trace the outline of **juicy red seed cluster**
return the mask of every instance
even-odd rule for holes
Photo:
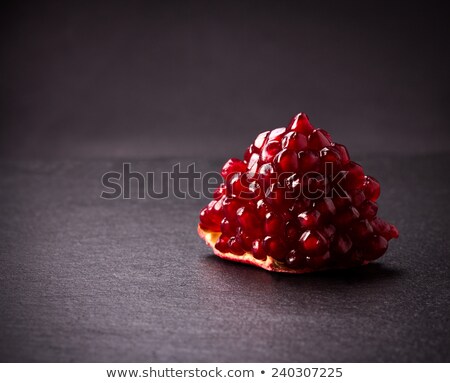
[[[325,130],[313,128],[305,114],[301,113],[294,117],[287,128],[281,128],[261,133],[244,153],[244,160],[233,158],[225,163],[221,172],[225,182],[214,192],[214,199],[200,212],[200,225],[203,230],[222,233],[214,246],[220,251],[240,255],[251,253],[255,259],[264,260],[269,256],[287,268],[303,268],[318,269],[359,264],[379,258],[387,249],[389,240],[398,237],[398,229],[377,216],[378,207],[376,201],[380,194],[380,186],[375,178],[365,175],[362,167],[351,160],[345,146],[333,142],[331,137]],[[343,175],[339,180],[340,190],[332,187],[337,175]],[[325,168],[332,165],[331,172]]]

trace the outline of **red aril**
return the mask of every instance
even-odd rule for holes
[[[344,165],[348,164],[350,161],[350,157],[346,147],[345,146],[340,144],[334,143],[333,146],[338,152],[340,157],[341,164]]]
[[[370,201],[375,201],[379,198],[380,194],[380,186],[377,180],[374,178],[370,176],[366,176],[365,178],[364,187],[364,191],[368,199],[372,200]]]
[[[319,155],[317,152],[306,150],[308,151],[303,151],[298,154],[298,161],[299,173],[316,172],[320,170],[320,164],[321,164]]]
[[[305,135],[309,135],[314,129],[310,123],[308,118],[306,114],[304,113],[300,113],[293,117],[289,125],[288,130],[297,132],[301,133]]]
[[[287,248],[283,241],[281,239],[269,236],[266,236],[263,243],[266,253],[269,254],[274,259],[278,261],[283,261],[286,256],[286,252]]]
[[[279,141],[273,140],[266,143],[261,152],[261,161],[265,163],[270,161],[280,152],[281,148],[281,144]]]
[[[302,151],[307,149],[307,145],[308,141],[306,136],[300,133],[293,131],[289,131],[284,137],[282,141],[282,148],[292,150],[297,152]]]
[[[265,249],[264,248],[263,244],[263,240],[259,239],[256,239],[252,244],[252,254],[254,258],[259,260],[263,260],[267,258]]]
[[[331,140],[329,139],[329,135],[328,135],[321,129],[316,129],[309,135],[308,140],[308,145],[309,149],[317,151],[319,151],[325,147],[329,145],[331,145]]]
[[[298,169],[298,156],[296,152],[292,150],[287,149],[283,149],[282,151],[277,154],[273,161],[275,166],[275,170],[277,171],[278,175],[285,173],[295,173]]]
[[[225,180],[231,175],[235,173],[242,173],[246,172],[247,168],[247,165],[242,161],[238,159],[234,158],[233,158],[229,160],[228,160],[223,167],[221,172],[222,176]]]
[[[283,219],[277,214],[273,212],[270,212],[266,215],[264,228],[266,236],[271,236],[282,237],[285,230],[284,223]]]

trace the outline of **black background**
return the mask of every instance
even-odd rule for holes
[[[258,132],[286,124],[291,116],[301,111],[308,113],[315,124],[331,132],[337,141],[346,143],[352,153],[380,152],[411,153],[447,150],[449,139],[449,34],[446,9],[438,2],[372,2],[230,1],[161,2],[147,1],[31,2],[15,1],[1,11],[1,67],[2,125],[1,152],[3,156],[50,157],[119,157],[239,155]]]
[[[15,1],[2,6],[0,14],[1,37],[0,226],[0,361],[144,361],[149,362],[244,361],[310,362],[321,361],[450,361],[449,305],[450,289],[448,226],[450,185],[448,180],[449,144],[449,38],[447,16],[442,3],[254,1],[232,2],[33,2]],[[380,262],[361,269],[296,276],[279,275],[217,259],[196,235],[198,212],[207,200],[102,200],[100,178],[107,171],[121,169],[123,161],[131,161],[136,171],[167,170],[179,160],[185,165],[194,161],[200,170],[218,170],[228,157],[239,156],[258,132],[284,125],[298,111],[308,112],[314,125],[327,129],[382,185],[380,215],[397,225],[402,235]]]

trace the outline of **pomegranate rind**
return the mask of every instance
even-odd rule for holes
[[[309,268],[295,269],[286,267],[275,260],[271,256],[267,256],[265,261],[254,258],[252,254],[247,252],[242,255],[237,255],[230,253],[223,253],[215,248],[215,244],[220,236],[221,232],[212,232],[203,230],[198,224],[198,235],[204,240],[206,244],[212,248],[215,255],[223,259],[255,266],[262,268],[268,271],[296,274],[309,273],[309,272],[317,271]]]

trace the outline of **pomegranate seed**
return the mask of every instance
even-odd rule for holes
[[[331,247],[332,251],[337,253],[338,254],[346,254],[350,250],[352,246],[352,242],[349,236],[345,234],[338,234],[333,241],[331,245]]]
[[[382,236],[387,239],[386,237],[389,236],[390,232],[390,224],[384,221],[380,218],[379,217],[375,217],[371,222],[374,232]]]
[[[298,198],[294,203],[291,209],[292,209],[292,212],[298,215],[299,214],[304,211],[309,209],[311,207],[312,203],[313,202],[309,199],[305,198]]]
[[[248,178],[246,173],[241,174],[237,173],[232,175],[227,181],[227,197],[233,197],[238,198],[244,200],[248,200],[253,198],[254,194],[250,188],[250,182]]]
[[[283,187],[280,186],[276,184],[272,184],[268,190],[268,192],[266,195],[266,201],[271,205],[276,208],[285,208],[287,209],[293,202],[293,200],[285,198],[288,196],[288,192],[287,188]]]
[[[256,208],[257,206],[257,211],[258,217],[262,220],[264,220],[266,216],[266,214],[270,212],[270,208],[268,204],[263,200],[259,200],[257,203]]]
[[[368,220],[364,219],[356,222],[352,224],[352,225],[349,232],[353,240],[361,240],[373,234],[373,229]]]
[[[263,148],[261,152],[261,161],[265,162],[269,162],[270,161],[280,152],[281,148],[281,143],[278,141],[272,140],[274,141],[269,141]]]
[[[365,177],[364,187],[364,191],[368,199],[375,202],[379,197],[380,195],[380,187],[379,183],[375,178],[368,176]]]
[[[296,152],[288,149],[284,149],[276,155],[273,161],[275,166],[275,168],[279,175],[283,173],[287,173],[296,172],[298,168],[298,157]]]
[[[308,140],[308,146],[310,149],[318,151],[327,146],[331,145],[331,140],[327,137],[329,137],[328,133],[324,131],[321,129],[316,129],[309,135]]]
[[[350,161],[350,157],[346,147],[343,145],[334,143],[333,145],[335,149],[339,152],[341,163],[343,165],[345,165],[349,163]]]
[[[325,267],[326,267],[330,260],[330,252],[328,251],[324,253],[319,255],[306,256],[306,265],[311,268],[317,270],[321,269]]]
[[[264,244],[264,248],[267,254],[268,254],[273,258],[278,261],[283,261],[286,255],[287,249],[284,243],[284,242],[277,238],[274,238],[270,236],[265,236],[263,244]]]
[[[390,225],[390,233],[389,233],[391,238],[398,238],[399,236],[399,232],[397,228],[394,225]]]
[[[306,261],[305,256],[301,254],[301,252],[295,249],[292,249],[288,254],[286,258],[286,263],[289,267],[294,269],[306,267]]]
[[[329,188],[329,184],[326,178],[322,174],[318,173],[308,173],[303,176],[302,181],[302,192],[305,197],[313,200],[317,200],[323,197],[327,194]]]
[[[360,215],[362,218],[369,219],[369,220],[375,217],[377,213],[378,209],[378,207],[376,203],[369,200],[365,200],[359,208]]]
[[[353,206],[358,207],[359,207],[365,202],[366,198],[366,197],[363,191],[362,190],[358,190],[351,194],[352,202]]]
[[[221,172],[222,175],[225,180],[231,175],[235,173],[243,173],[247,171],[247,166],[244,162],[240,160],[235,158],[230,158],[224,165]]]
[[[253,145],[259,150],[262,148],[266,141],[268,136],[269,136],[270,131],[267,131],[260,133],[255,140]]]
[[[257,181],[254,181],[250,183],[249,188],[251,195],[251,199],[254,200],[259,200],[259,199],[264,197],[265,195],[265,191]]]
[[[248,163],[250,159],[253,154],[258,154],[259,152],[259,151],[252,143],[246,150],[244,154],[244,162]]]
[[[322,231],[322,232],[324,235],[326,237],[331,240],[333,240],[336,232],[336,228],[334,225],[330,224],[323,226]]]
[[[313,205],[315,209],[321,213],[321,215],[326,216],[334,215],[336,212],[336,208],[331,198],[326,197],[319,201],[315,202],[314,203]]]
[[[267,257],[266,252],[264,249],[263,242],[261,239],[256,239],[252,244],[252,253],[255,258],[261,260],[265,260],[266,258]]]
[[[270,132],[267,140],[270,141],[281,141],[283,136],[286,131],[286,128],[282,127],[283,128],[278,128],[273,130]]]
[[[334,217],[334,221],[336,225],[336,226],[343,227],[350,225],[353,221],[359,218],[359,213],[357,209],[352,206],[345,208]]]
[[[237,214],[238,221],[241,226],[242,227],[246,230],[251,231],[260,226],[260,221],[255,208],[254,208],[250,206],[245,206],[238,209],[236,214]]]
[[[306,253],[315,255],[319,255],[324,254],[327,249],[328,245],[327,246],[327,241],[324,236],[317,231],[311,230],[306,230],[302,235],[299,240],[300,246]]]
[[[321,131],[321,132],[331,143],[333,146],[333,141],[331,136],[328,132],[323,129],[317,129]]]
[[[258,181],[263,190],[266,190],[272,183],[276,181],[276,175],[273,168],[271,164],[263,164],[260,168],[259,170]]]
[[[327,171],[329,175],[337,174],[341,167],[341,156],[338,150],[333,146],[327,146],[321,150],[320,153],[321,167],[320,165],[321,172]]]
[[[378,235],[374,235],[368,239],[365,245],[363,253],[363,257],[367,260],[374,260],[382,256],[386,251],[388,247],[388,241],[383,237]]]
[[[340,210],[350,205],[351,203],[351,198],[348,196],[336,196],[334,197],[333,198],[333,202],[337,210]]]
[[[252,244],[253,240],[252,236],[245,232],[242,227],[239,227],[237,231],[236,238],[236,239],[241,247],[246,251],[251,251],[252,249]]]
[[[294,131],[290,131],[283,137],[282,144],[282,148],[292,150],[297,152],[302,151],[307,149],[307,137],[304,135],[300,133]]]
[[[319,171],[320,169],[320,159],[319,155],[311,151],[303,151],[298,154],[299,161],[298,159],[298,169],[300,173],[315,172]]]
[[[308,118],[306,114],[302,113],[300,113],[294,117],[291,121],[288,129],[294,131],[301,133],[305,135],[309,135],[314,129],[310,123]]]
[[[265,226],[265,232],[267,236],[275,236],[279,237],[283,235],[285,229],[283,220],[280,216],[273,212],[271,212],[266,215]]]
[[[224,216],[231,222],[236,222],[237,220],[237,214],[236,216],[237,211],[241,206],[241,202],[240,202],[236,199],[228,197],[224,197],[226,198],[223,201],[223,208]]]
[[[259,156],[257,153],[253,153],[249,159],[248,162],[248,172],[251,177],[253,177],[256,175],[258,168]]]
[[[340,166],[341,162],[341,156],[338,149],[337,150],[335,146],[325,146],[324,148],[320,150],[320,157],[323,163],[324,162],[329,162],[336,166]]]
[[[224,234],[229,237],[234,236],[236,233],[236,226],[233,225],[227,218],[223,218],[220,228],[221,233]]]
[[[216,201],[214,200],[209,203],[207,207],[203,209],[200,214],[200,221],[203,227],[210,231],[220,231],[220,224],[223,218],[222,204],[222,200]]]
[[[215,245],[215,248],[221,252],[224,253],[226,253],[230,251],[228,244],[229,239],[230,238],[223,234],[222,234],[217,241]]]
[[[243,248],[241,246],[236,238],[237,237],[232,237],[228,240],[228,244],[229,250],[230,252],[236,255],[243,255],[245,252]]]
[[[200,225],[203,230],[212,231],[218,231],[216,227],[213,225],[208,216],[208,211],[207,206],[200,211]]]
[[[399,234],[398,229],[393,225],[391,225],[378,217],[375,217],[371,222],[371,224],[375,232],[376,233],[384,237],[388,241],[393,238],[398,238]]]
[[[320,212],[316,210],[311,210],[313,211],[303,212],[298,215],[298,220],[300,228],[304,230],[313,228],[317,226],[320,218]]]
[[[286,241],[290,244],[294,244],[298,241],[300,233],[298,228],[296,224],[293,222],[288,222],[286,225],[285,229],[285,233]]]
[[[290,208],[289,210],[285,210],[280,212],[280,215],[284,222],[287,222],[293,219],[295,217],[292,214]]]
[[[344,179],[342,184],[346,190],[353,190],[361,188],[363,185],[365,180],[364,173],[362,167],[358,164],[352,161],[351,161],[343,168],[347,173]]]
[[[217,200],[224,196],[226,192],[226,187],[224,183],[220,184],[218,188],[214,191],[213,196],[214,199]]]

